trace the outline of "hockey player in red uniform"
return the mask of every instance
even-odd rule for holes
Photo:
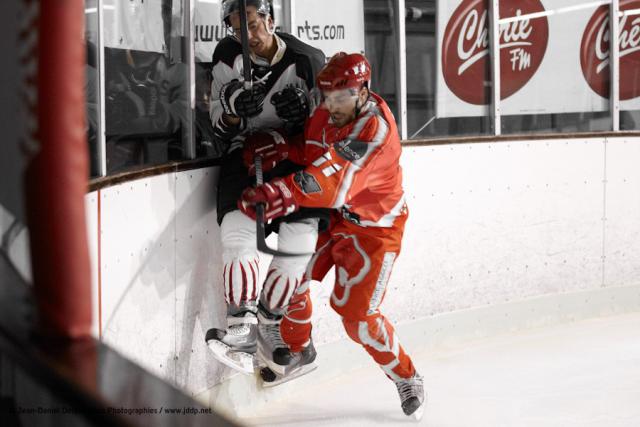
[[[247,163],[255,155],[261,155],[267,168],[285,158],[309,165],[303,170],[244,191],[239,203],[241,211],[255,218],[255,205],[263,202],[267,221],[294,212],[301,207],[327,207],[334,208],[330,228],[319,235],[316,251],[309,263],[303,280],[290,301],[281,325],[281,335],[290,348],[274,355],[273,371],[285,376],[313,361],[315,354],[311,337],[311,315],[312,307],[309,290],[309,281],[322,279],[334,265],[336,276],[330,306],[341,316],[344,327],[350,338],[363,346],[390,379],[396,384],[404,413],[418,419],[422,416],[424,398],[423,381],[399,341],[391,324],[379,310],[394,262],[400,252],[403,232],[408,213],[402,186],[402,171],[399,163],[401,147],[395,121],[386,103],[368,88],[371,73],[368,61],[363,55],[339,53],[334,56],[317,76],[317,87],[322,91],[323,104],[317,108],[307,122],[303,141],[286,141],[280,136],[245,147],[244,159]]]

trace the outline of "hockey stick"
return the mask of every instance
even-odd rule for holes
[[[266,242],[266,236],[264,218],[264,203],[260,203],[256,205],[257,249],[261,252],[275,256],[285,257],[302,256],[312,255],[312,253],[293,253],[277,250],[269,247]],[[256,185],[259,186],[263,184],[262,158],[260,156],[256,156],[254,160],[256,176]]]
[[[239,0],[240,28],[240,34],[242,50],[244,89],[251,89],[252,85],[251,61],[250,57],[248,35],[248,29],[246,9],[246,0]]]
[[[240,26],[240,34],[242,50],[244,88],[250,90],[252,86],[251,62],[249,49],[247,20],[246,7],[246,0],[239,0]],[[264,204],[260,203],[256,205],[256,221],[257,249],[261,252],[275,256],[279,256],[286,257],[311,255],[308,253],[291,253],[277,250],[269,247],[266,242],[266,234],[264,220]],[[263,184],[262,161],[261,156],[256,156],[254,160],[256,172],[256,184],[259,186]]]

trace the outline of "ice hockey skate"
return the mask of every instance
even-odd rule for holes
[[[233,369],[246,374],[252,374],[254,371],[254,356],[256,351],[257,331],[257,319],[255,314],[251,311],[246,311],[241,313],[228,317],[228,327],[226,331],[221,329],[213,328],[209,329],[206,334],[205,341],[216,359],[227,366]]]
[[[285,348],[280,348],[275,351],[273,355],[273,363],[266,364],[264,359],[260,359],[261,366],[260,373],[264,387],[271,387],[293,380],[309,373],[316,369],[317,365],[313,363],[316,357],[316,351],[311,340],[309,344],[300,352],[291,352]]]
[[[260,302],[258,308],[258,340],[257,349],[259,358],[268,366],[273,370],[281,369],[281,366],[289,363],[288,359],[282,360],[282,355],[289,355],[288,345],[283,340],[280,333],[280,324],[283,316],[269,312]],[[274,361],[274,357],[279,359],[279,363]]]
[[[414,420],[419,421],[422,417],[424,410],[425,402],[425,398],[423,386],[423,378],[419,375],[416,372],[413,377],[395,382],[401,402],[401,406],[405,415],[412,417]]]

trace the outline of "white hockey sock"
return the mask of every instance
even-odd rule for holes
[[[223,278],[225,289],[225,299],[229,305],[240,306],[257,299],[257,289],[259,273],[258,262],[258,254],[256,249],[255,222],[239,211],[233,211],[224,216],[221,226],[221,239],[223,250]]]
[[[270,312],[282,315],[293,293],[300,283],[311,255],[294,257],[274,257],[270,265],[261,296],[262,303]],[[281,250],[294,253],[310,253],[314,251],[317,240],[317,219],[308,219],[300,222],[290,223],[282,223],[279,230],[278,247]]]

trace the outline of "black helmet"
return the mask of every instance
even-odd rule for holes
[[[258,13],[266,16],[268,15],[274,18],[273,13],[273,8],[271,0],[246,0],[246,5],[247,7],[251,6],[255,7]],[[223,0],[222,5],[222,14],[223,20],[226,25],[230,25],[229,16],[234,13],[239,12],[239,0]]]

